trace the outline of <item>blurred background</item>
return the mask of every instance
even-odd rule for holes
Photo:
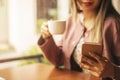
[[[38,40],[40,35],[40,28],[42,23],[50,19],[66,19],[69,13],[69,0],[32,0],[0,0],[0,60],[6,59],[13,58],[21,56],[25,56],[32,55],[40,54],[42,53],[40,49],[38,48],[37,43]],[[11,67],[18,65],[24,65],[33,63],[37,63],[36,62],[35,60],[29,60],[25,61],[16,61],[0,63],[0,68],[4,68]]]
[[[40,28],[42,23],[48,20],[53,19],[67,19],[67,18],[69,14],[69,0],[0,0],[0,60],[4,59],[13,58],[11,57],[25,56],[32,55],[41,54],[42,52],[39,48],[37,44],[40,34]],[[16,66],[22,66],[28,64],[36,63],[38,61],[34,60],[26,60],[24,61],[17,61],[0,63],[0,69],[5,68]],[[120,5],[119,7],[120,0],[113,0],[113,3],[117,11],[120,13]],[[46,59],[42,59],[43,61],[41,62],[50,64],[49,63]],[[57,37],[56,37],[57,39],[59,38]]]

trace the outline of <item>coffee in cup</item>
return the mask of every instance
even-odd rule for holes
[[[48,28],[50,33],[53,34],[63,34],[65,29],[66,23],[66,21],[64,20],[52,20],[48,21]]]

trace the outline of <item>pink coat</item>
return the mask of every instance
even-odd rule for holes
[[[54,41],[52,37],[49,39],[44,42],[46,43],[40,44],[43,39],[42,40],[42,36],[39,40],[38,43],[39,46],[42,50],[45,56],[50,62],[56,66],[64,65],[66,69],[71,69],[70,59],[74,49],[75,49],[75,47],[82,36],[84,32],[85,28],[83,26],[80,22],[79,19],[76,21],[76,25],[74,27],[72,21],[72,17],[69,17],[69,18],[66,25],[66,29],[63,35],[63,37],[61,43],[57,46]],[[103,56],[104,56],[113,63],[117,66],[120,65],[120,35],[117,34],[116,22],[115,19],[109,16],[109,17],[106,18],[103,30],[103,36],[102,34],[103,40],[102,39],[103,43]],[[86,38],[86,41],[90,39],[88,38],[90,37]]]

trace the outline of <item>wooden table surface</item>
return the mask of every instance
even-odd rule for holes
[[[49,65],[38,63],[40,64],[34,64],[21,67],[10,68],[6,69],[0,70],[0,77],[6,78],[4,79],[7,80],[88,80],[88,79],[90,75],[78,72],[70,71],[66,70],[62,70],[54,68],[54,67],[53,65]]]

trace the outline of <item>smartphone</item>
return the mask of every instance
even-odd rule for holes
[[[100,56],[102,56],[102,45],[97,43],[89,42],[87,42],[83,44],[82,47],[82,55],[87,57],[93,59],[89,54],[89,52],[91,52]]]

